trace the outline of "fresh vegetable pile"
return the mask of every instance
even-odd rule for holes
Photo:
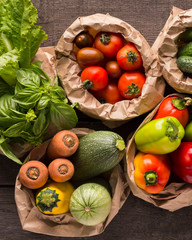
[[[170,95],[163,100],[159,106],[157,111],[152,120],[149,121],[142,126],[134,135],[134,139],[137,151],[133,163],[135,168],[134,175],[134,179],[137,186],[149,193],[154,194],[160,193],[171,180],[179,178],[179,181],[184,181],[188,183],[192,183],[192,159],[191,155],[192,147],[192,139],[191,135],[192,129],[192,124],[191,117],[189,113],[189,109],[191,104],[191,99],[187,97],[175,96]]]
[[[75,126],[78,120],[75,112],[72,106],[67,104],[68,101],[63,90],[59,85],[58,79],[55,79],[52,85],[51,80],[41,68],[41,62],[31,63],[40,45],[47,36],[40,26],[35,25],[38,17],[36,8],[32,4],[30,0],[4,0],[0,2],[0,151],[4,153],[7,157],[20,164],[22,163],[11,150],[11,143],[27,143],[33,146],[38,145],[43,141],[50,123],[54,123],[58,128],[65,129],[69,129]]]
[[[69,130],[62,130],[55,134],[49,143],[46,150],[46,154],[41,161],[35,160],[31,160],[24,163],[20,169],[18,177],[22,185],[33,191],[35,198],[37,208],[44,214],[53,215],[62,214],[70,212],[77,222],[87,226],[93,226],[105,221],[111,210],[112,193],[108,181],[104,178],[103,174],[108,172],[114,168],[122,159],[125,153],[125,143],[121,136],[111,131],[97,131],[89,133],[82,137],[78,138],[74,132]]]
[[[127,99],[131,100],[140,96],[142,92],[142,89],[146,79],[143,68],[143,64],[141,56],[134,43],[126,42],[122,35],[120,33],[99,31],[95,36],[91,31],[84,31],[78,34],[74,40],[74,51],[76,55],[76,59],[78,64],[82,70],[81,73],[81,80],[83,84],[83,88],[88,90],[102,103],[109,103],[114,104],[117,102]]]

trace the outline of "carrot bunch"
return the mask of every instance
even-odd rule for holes
[[[66,158],[69,157],[75,153],[79,145],[79,140],[76,134],[71,131],[67,130],[63,130],[55,134],[48,146],[46,156],[49,162],[48,167],[40,161],[36,160],[31,160],[21,166],[19,173],[19,178],[21,183],[26,187],[30,189],[37,189],[42,187],[47,181],[49,177],[56,182],[65,182],[72,178],[74,171],[74,166],[71,161]]]

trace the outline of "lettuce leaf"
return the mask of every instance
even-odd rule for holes
[[[19,66],[19,53],[17,49],[15,49],[10,51],[6,53],[5,53],[0,56],[0,75],[6,83],[10,85],[10,86],[15,85],[16,81],[16,70]]]
[[[14,54],[16,53],[17,57],[17,61],[15,57],[13,62],[9,61],[9,71],[11,67],[15,69],[19,67],[29,67],[31,62],[42,42],[47,39],[47,36],[40,26],[36,25],[38,17],[37,9],[35,8],[30,0],[0,0],[0,56],[7,54],[15,50]],[[4,61],[0,61],[0,75],[9,85],[13,85],[16,83],[16,79],[15,70],[12,72],[8,71],[9,75],[7,79],[7,69],[5,69],[6,74],[4,74],[3,68],[8,68]]]

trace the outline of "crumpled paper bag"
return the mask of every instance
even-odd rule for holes
[[[69,99],[72,103],[79,102],[79,110],[80,110],[89,116],[103,121],[105,125],[107,125],[111,128],[123,123],[128,120],[136,117],[151,110],[162,100],[164,92],[165,85],[164,81],[159,73],[159,66],[156,58],[155,58],[152,50],[143,36],[133,27],[120,19],[113,17],[108,14],[99,14],[89,15],[91,16],[78,17],[66,30],[61,37],[56,47],[56,70],[63,86]],[[100,31],[108,31],[121,33],[126,41],[134,43],[141,54],[146,77],[146,82],[143,87],[142,94],[140,97],[129,100],[125,100],[112,104],[107,103],[101,104],[89,91],[82,89],[82,83],[79,75],[82,70],[77,64],[75,55],[73,51],[73,41],[77,34],[85,30],[89,30],[90,32],[95,34]]]
[[[161,69],[162,74],[168,84],[178,92],[183,93],[187,93],[192,94],[192,79],[184,75],[177,66],[176,59],[178,48],[176,43],[180,34],[185,31],[187,27],[192,27],[192,9],[186,10],[185,11],[175,7],[173,7],[169,17],[164,27],[157,38],[152,47],[154,51],[158,56],[158,58]]]
[[[41,213],[38,209],[35,204],[35,200],[33,192],[21,185],[17,175],[15,186],[15,199],[20,220],[23,229],[32,232],[55,236],[66,237],[80,237],[91,236],[96,235],[102,233],[118,212],[124,203],[128,196],[130,191],[129,187],[125,178],[124,171],[119,164],[113,169],[108,173],[109,177],[109,182],[112,189],[112,203],[111,210],[109,215],[104,222],[99,224],[95,226],[86,226],[79,223],[74,219],[70,213],[63,214],[52,216]],[[46,150],[50,140],[48,140],[39,147],[34,148],[30,153],[26,159],[26,161],[31,160],[40,160],[45,156]],[[85,128],[75,128],[70,130],[77,134],[78,138],[94,131],[89,129]]]
[[[128,141],[126,154],[127,168],[127,172],[126,177],[131,190],[133,194],[134,195],[156,206],[170,211],[174,211],[182,208],[188,206],[192,205],[192,184],[187,183],[182,181],[174,182],[171,179],[164,189],[164,190],[157,194],[151,194],[146,192],[137,186],[134,180],[134,166],[133,162],[137,151],[136,146],[134,141],[134,137],[137,131],[146,123],[150,121],[151,121],[158,109],[160,104],[144,119],[144,120],[138,128],[133,135]],[[177,94],[171,94],[166,97],[166,98],[170,96],[183,96],[185,95]]]

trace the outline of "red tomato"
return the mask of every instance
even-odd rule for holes
[[[76,36],[74,41],[77,47],[81,49],[81,48],[88,47],[92,47],[94,40],[92,35],[87,32],[84,32],[84,31],[80,33]]]
[[[134,70],[139,69],[142,65],[143,64],[141,56],[139,52],[135,46],[136,45],[129,43],[131,44],[126,44],[124,47],[119,50],[116,57],[117,59],[117,61],[120,67],[125,70]]]
[[[117,82],[113,81],[110,81],[107,86],[103,89],[99,91],[95,92],[93,92],[93,95],[102,103],[108,103],[115,104],[115,103],[120,101],[124,99],[121,95],[118,89]]]
[[[143,86],[145,82],[146,78],[144,74],[138,71],[133,71],[131,72],[125,72],[120,78],[118,82],[118,88],[120,92],[121,95],[127,99],[129,99],[129,100],[140,96],[142,91]]]
[[[122,71],[117,62],[118,61],[110,61],[106,63],[105,68],[107,72],[109,77],[114,78],[119,78],[121,76],[122,72]]]
[[[118,51],[118,50],[122,48],[124,44],[124,39],[121,34],[117,33],[107,32],[99,32],[95,37],[94,45],[95,47],[96,48],[102,52],[105,56],[110,58],[115,57]]]
[[[108,83],[108,75],[105,69],[99,66],[91,66],[84,69],[81,74],[81,79],[83,83],[83,88],[86,89],[90,89],[94,91],[98,91],[106,87]]]
[[[189,113],[186,105],[185,104],[185,100],[179,97],[174,96],[170,96],[170,97],[165,98],[161,103],[157,112],[153,119],[157,119],[162,118],[168,116],[172,116],[178,119],[183,126],[184,127],[185,127],[189,119]]]

